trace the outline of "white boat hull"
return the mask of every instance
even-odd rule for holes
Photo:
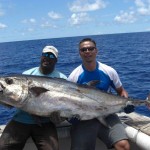
[[[125,127],[127,135],[130,140],[131,141],[136,145],[142,149],[143,150],[150,150],[150,136],[149,136],[142,132],[141,131],[129,126],[125,125],[127,127]]]

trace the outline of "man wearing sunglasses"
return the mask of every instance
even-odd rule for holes
[[[105,123],[109,126],[106,126],[98,121],[99,120],[95,119],[84,121],[80,121],[76,118],[72,118],[69,122],[73,124],[71,131],[71,150],[95,150],[95,147],[97,135],[107,146],[108,148],[112,148],[113,147],[117,150],[129,150],[130,148],[124,128],[117,115],[116,114],[112,114],[105,118]],[[116,90],[117,94],[121,96],[128,97],[128,94],[123,87],[121,82],[117,73],[113,68],[98,61],[96,59],[98,52],[95,41],[89,38],[87,38],[82,40],[79,44],[79,53],[82,60],[82,64],[75,69],[73,71],[69,76],[67,80],[81,84],[85,84],[89,85],[89,83],[94,83],[90,81],[97,81],[96,84],[91,85],[101,90],[108,92],[110,89],[110,87]],[[134,107],[132,110],[128,110],[125,112],[129,113],[133,111],[134,111]]]
[[[31,115],[19,109],[17,109],[16,113],[13,118],[8,124],[5,129],[1,137],[0,142],[0,150],[22,150],[24,147],[26,142],[29,137],[33,137],[32,138],[35,144],[39,150],[57,150],[59,149],[58,142],[58,138],[56,129],[55,125],[51,122],[49,117],[42,117]],[[58,50],[53,46],[45,46],[42,52],[40,65],[39,67],[35,67],[24,72],[23,73],[23,74],[32,75],[62,78],[67,79],[67,77],[63,74],[55,69],[55,66],[57,62],[58,56]]]

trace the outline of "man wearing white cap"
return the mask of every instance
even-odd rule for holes
[[[27,113],[19,109],[17,109],[16,113],[13,118],[7,125],[0,139],[0,150],[22,150],[24,147],[26,142],[29,137],[33,137],[32,138],[35,144],[39,150],[57,150],[59,149],[58,142],[58,138],[56,129],[55,125],[51,122],[49,118],[45,117],[34,116]],[[63,74],[55,69],[55,64],[57,63],[58,55],[58,50],[53,46],[45,46],[42,52],[40,67],[35,67],[24,72],[23,73],[23,74],[32,75],[62,78],[67,79],[67,77]]]

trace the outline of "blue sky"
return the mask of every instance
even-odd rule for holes
[[[141,32],[145,32],[150,31],[150,0],[53,0],[55,1],[49,0],[0,0],[0,42],[17,41],[37,39],[55,38],[88,35],[94,35],[118,33]]]

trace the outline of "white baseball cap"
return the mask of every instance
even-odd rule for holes
[[[54,54],[57,59],[58,55],[58,50],[53,46],[45,46],[42,52],[43,53],[49,53],[49,52]]]

